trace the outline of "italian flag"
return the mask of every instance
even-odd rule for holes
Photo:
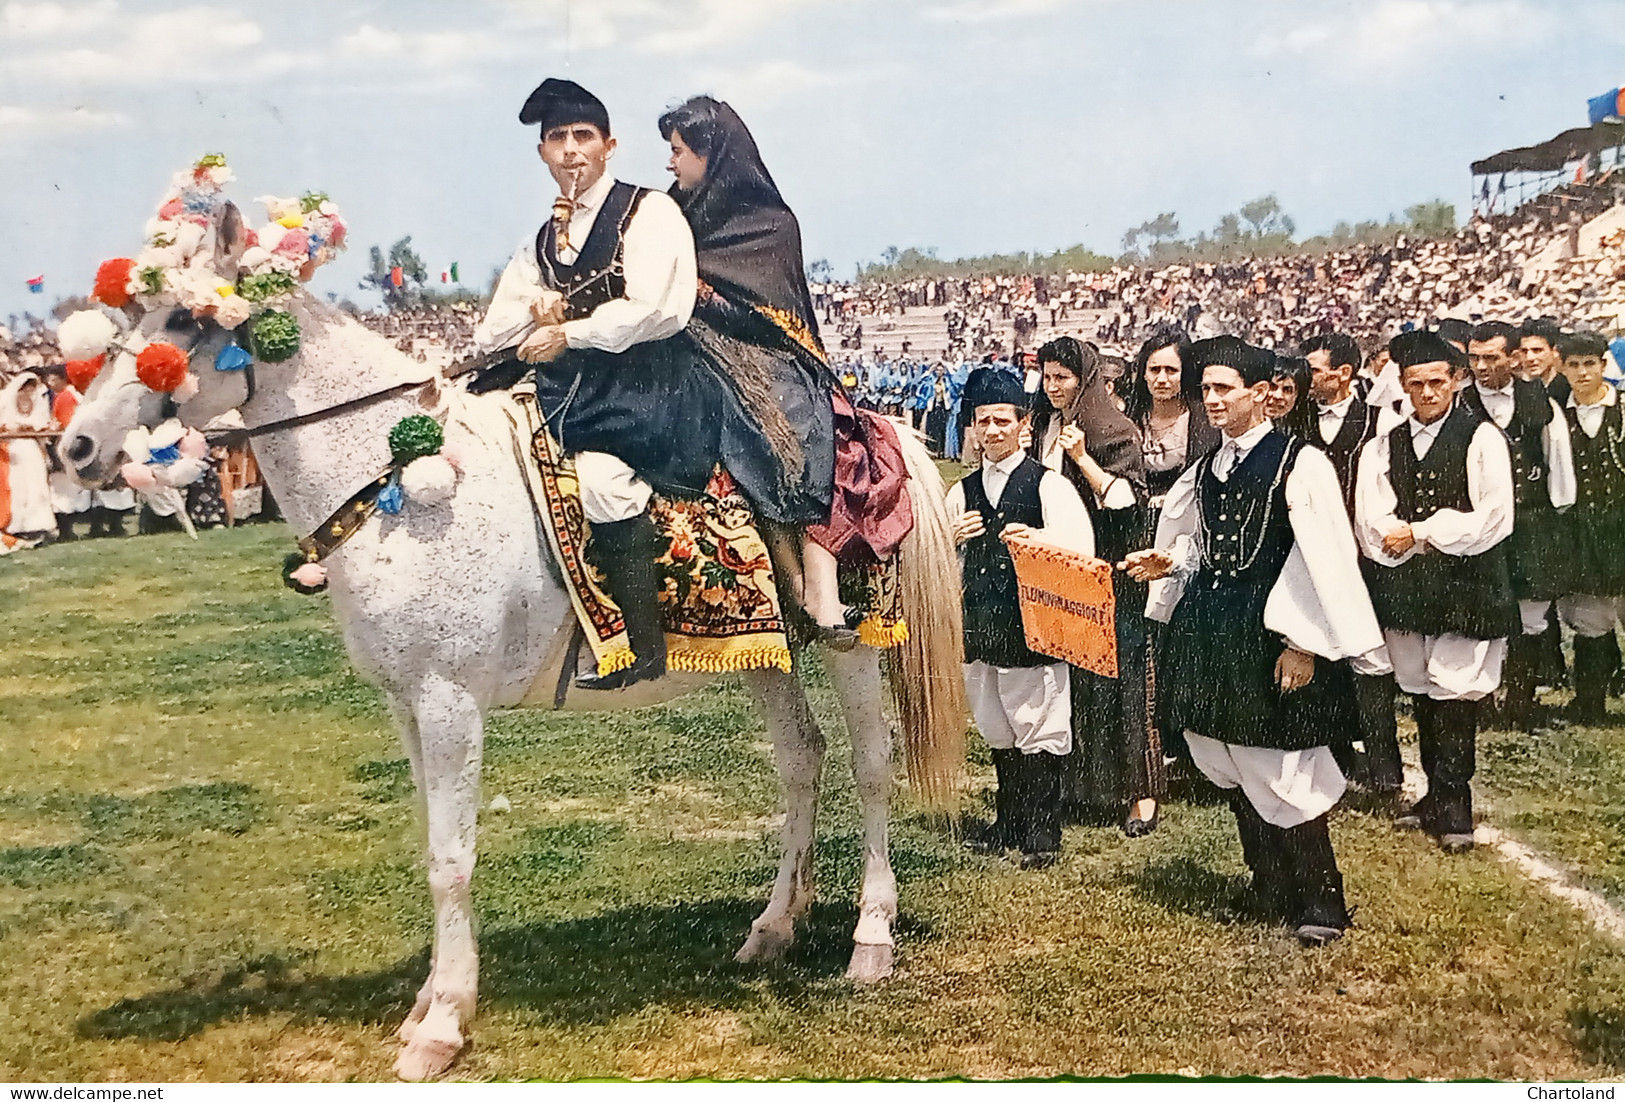
[[[458,263],[453,262],[450,267],[441,271],[439,280],[443,283],[449,283],[460,282],[458,270]]]

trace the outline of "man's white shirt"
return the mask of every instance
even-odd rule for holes
[[[623,259],[626,296],[602,304],[589,316],[563,323],[567,347],[621,353],[635,344],[672,337],[685,328],[693,312],[698,281],[692,230],[675,202],[663,192],[646,193],[625,229]],[[475,343],[485,352],[517,346],[533,328],[529,307],[542,295],[541,269],[536,256],[536,234],[523,238],[503,273],[485,317],[474,332]],[[580,197],[569,223],[568,238],[574,247],[558,258],[560,264],[573,262],[586,242],[615,180],[607,173]]]

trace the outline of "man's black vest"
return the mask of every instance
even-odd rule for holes
[[[1515,508],[1513,533],[1506,547],[1515,599],[1548,600],[1560,595],[1561,549],[1557,535],[1559,516],[1551,505],[1544,433],[1553,419],[1551,400],[1543,383],[1515,378],[1513,385],[1514,411],[1505,429],[1512,465]],[[1467,403],[1476,408],[1484,419],[1491,421],[1476,386],[1466,388]]]
[[[1349,517],[1353,517],[1354,492],[1359,456],[1365,444],[1375,436],[1379,410],[1365,403],[1359,396],[1355,394],[1353,402],[1332,440],[1323,443],[1318,431],[1313,442],[1321,447],[1332,463],[1337,475]]]
[[[543,285],[565,295],[565,320],[587,317],[602,304],[625,296],[624,253],[624,233],[648,190],[618,181],[612,186],[574,262],[566,266],[556,255],[556,223],[548,219],[537,233],[535,249]]]
[[[1505,540],[1477,556],[1450,556],[1430,548],[1395,567],[1372,563],[1366,567],[1377,617],[1384,628],[1427,635],[1455,634],[1477,639],[1500,639],[1520,629],[1512,588]],[[1390,482],[1396,494],[1398,519],[1412,525],[1443,509],[1472,511],[1467,468],[1469,446],[1483,418],[1467,404],[1457,403],[1451,409],[1425,457],[1417,458],[1408,419],[1388,433]]]
[[[1564,519],[1569,537],[1564,557],[1564,592],[1610,597],[1625,595],[1625,420],[1620,403],[1605,408],[1596,436],[1590,438],[1580,427],[1576,408],[1566,407],[1564,411],[1569,425],[1577,492],[1575,506]]]
[[[1221,483],[1212,470],[1222,449],[1203,458],[1197,486],[1202,550],[1200,567],[1190,584],[1195,590],[1247,588],[1253,592],[1247,619],[1262,622],[1264,604],[1279,577],[1292,548],[1294,538],[1286,506],[1285,485],[1304,443],[1277,430],[1265,434]]]
[[[1010,553],[999,537],[1008,524],[1023,524],[1038,529],[1045,525],[1039,487],[1046,468],[1026,455],[1008,478],[997,507],[990,502],[983,484],[983,469],[973,472],[962,481],[966,510],[980,512],[985,526],[984,533],[967,541],[963,546],[964,610],[964,648],[966,661],[980,661],[1007,668],[1047,665],[1058,661],[1027,648],[1020,610],[1018,585]]]

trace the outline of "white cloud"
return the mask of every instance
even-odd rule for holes
[[[817,0],[695,0],[669,22],[675,25],[647,35],[635,43],[637,48],[646,52],[668,54],[691,54],[750,36],[771,23],[781,20],[798,9],[811,6]]]
[[[957,2],[927,6],[922,13],[927,20],[944,22],[985,23],[1049,14],[1061,10],[1077,0],[957,0]]]
[[[38,135],[58,134],[106,129],[126,123],[128,119],[121,114],[82,107],[66,108],[34,107],[0,104],[0,141]]]
[[[749,104],[755,107],[770,105],[815,89],[850,83],[850,78],[841,76],[827,69],[815,68],[793,60],[775,59],[758,63],[742,70],[715,70],[702,74],[700,86],[727,90],[724,99],[737,104]]]
[[[472,61],[492,58],[515,52],[520,46],[512,38],[490,31],[432,31],[405,33],[379,28],[370,24],[364,24],[338,41],[339,56],[361,59],[404,61],[432,69],[452,68]]]
[[[1510,39],[1527,43],[1543,38],[1551,25],[1550,14],[1523,0],[1383,0],[1357,7],[1345,18],[1312,22],[1262,36],[1255,42],[1255,53],[1268,56],[1310,53],[1336,43],[1339,58],[1360,65],[1393,66],[1425,50],[1451,48]]]
[[[117,0],[97,0],[91,3],[72,5],[48,2],[26,2],[15,0],[0,9],[0,38],[9,38],[34,40],[82,33],[104,27],[117,11]]]

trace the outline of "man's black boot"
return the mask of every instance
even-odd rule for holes
[[[1571,710],[1571,717],[1575,722],[1591,725],[1603,724],[1607,719],[1606,703],[1608,684],[1621,658],[1615,636],[1611,633],[1597,637],[1576,636],[1574,640],[1574,675],[1575,695]]]
[[[1023,869],[1041,869],[1056,864],[1061,846],[1060,801],[1062,759],[1057,755],[1041,751],[1031,754],[1016,752],[1024,777],[1025,812],[1019,844],[1022,855],[1020,864]]]
[[[998,855],[1016,846],[1015,807],[1018,794],[1017,764],[1013,759],[1019,756],[1019,751],[1012,748],[990,750],[995,771],[996,785],[994,796],[995,817],[993,823],[983,825],[963,843],[968,850],[985,855]]]
[[[1542,636],[1519,635],[1509,638],[1504,671],[1505,698],[1500,727],[1528,732],[1536,725],[1536,689],[1539,676],[1538,666],[1542,644]]]
[[[1433,802],[1431,822],[1424,827],[1447,852],[1457,853],[1472,849],[1474,844],[1471,780],[1476,768],[1476,738],[1480,701],[1458,699],[1435,702],[1437,735],[1429,773],[1429,794]]]
[[[1435,757],[1440,736],[1438,732],[1438,714],[1439,702],[1423,694],[1412,694],[1412,713],[1416,725],[1423,771],[1428,780],[1428,792],[1396,816],[1395,825],[1399,829],[1431,831],[1435,804]]]
[[[1297,903],[1296,892],[1278,835],[1278,830],[1265,822],[1239,787],[1228,791],[1229,802],[1236,819],[1245,862],[1252,874],[1248,892],[1250,905],[1257,917],[1266,922],[1278,923],[1291,920],[1295,915]]]
[[[1297,938],[1306,946],[1319,946],[1340,938],[1351,922],[1344,898],[1342,877],[1337,867],[1329,834],[1328,817],[1324,815],[1293,828],[1271,828],[1279,831],[1280,845],[1290,869],[1297,896],[1297,909],[1292,921]]]
[[[660,678],[666,671],[666,648],[663,622],[657,597],[661,579],[655,559],[660,549],[660,536],[646,512],[626,521],[592,524],[592,536],[596,551],[596,562],[605,579],[605,588],[621,609],[629,646],[635,658],[631,666],[602,675],[583,675],[574,682],[578,688],[594,690],[618,689],[646,680]]]
[[[1369,676],[1355,674],[1354,687],[1361,737],[1364,745],[1367,770],[1366,785],[1374,795],[1391,799],[1397,796],[1403,784],[1403,768],[1397,735],[1397,720],[1395,708],[1396,685],[1392,674]]]

